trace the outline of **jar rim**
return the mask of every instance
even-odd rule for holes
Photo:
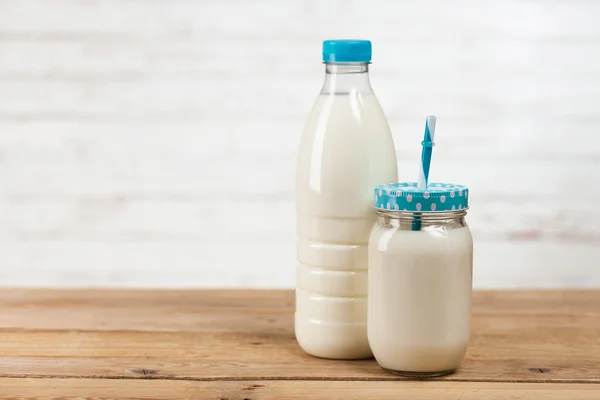
[[[412,211],[404,210],[386,209],[374,207],[378,213],[390,213],[413,214],[417,214],[421,215],[432,214],[453,214],[466,213],[469,209],[469,207],[457,210],[453,210],[431,211]]]
[[[417,218],[422,219],[451,219],[460,218],[466,216],[468,208],[469,207],[462,209],[458,210],[440,211],[427,211],[419,212],[413,211],[393,210],[375,208],[377,216],[383,216],[395,218],[406,219],[413,219]]]

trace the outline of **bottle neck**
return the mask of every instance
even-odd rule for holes
[[[325,81],[322,89],[321,94],[345,94],[358,93],[365,94],[372,93],[372,89],[370,83],[368,71],[368,63],[326,63],[326,72]]]

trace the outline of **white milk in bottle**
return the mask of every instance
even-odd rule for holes
[[[367,312],[368,238],[376,216],[372,207],[372,189],[377,183],[397,181],[397,166],[394,144],[386,118],[373,92],[369,81],[368,68],[371,58],[371,42],[363,40],[334,40],[323,42],[323,60],[326,66],[326,76],[322,90],[308,118],[302,138],[298,157],[296,190],[297,208],[297,276],[295,330],[296,337],[303,350],[314,356],[338,359],[356,359],[373,357],[367,340]]]

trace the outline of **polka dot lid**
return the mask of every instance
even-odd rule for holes
[[[426,190],[418,189],[416,182],[401,182],[396,183],[377,185],[374,191],[374,207],[378,209],[397,211],[420,212],[442,212],[464,210],[468,208],[468,203],[469,191],[467,187],[461,185],[441,183],[430,183]]]

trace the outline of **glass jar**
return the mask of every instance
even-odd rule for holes
[[[368,300],[368,341],[376,360],[386,370],[397,375],[429,377],[453,373],[458,367],[465,353],[470,336],[473,243],[470,230],[465,221],[466,211],[468,207],[468,190],[462,186],[443,184],[420,191],[410,183],[377,186],[375,205],[377,212],[377,219],[370,236],[369,247]]]

